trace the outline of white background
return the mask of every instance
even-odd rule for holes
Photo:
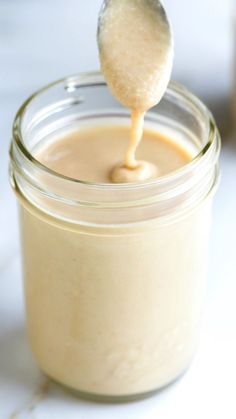
[[[18,419],[60,419],[64,418],[95,419],[171,419],[175,417],[188,418],[236,418],[235,395],[236,355],[236,252],[236,139],[233,134],[230,113],[230,103],[232,95],[233,57],[233,3],[228,0],[166,0],[165,4],[172,21],[175,37],[175,61],[173,77],[186,85],[205,100],[214,112],[223,137],[222,166],[222,178],[221,185],[215,200],[211,247],[211,256],[202,339],[198,353],[192,366],[185,376],[173,386],[152,398],[141,402],[123,405],[106,405],[84,402],[64,393],[51,384],[48,395],[39,402],[32,413],[27,405],[44,380],[34,363],[29,350],[25,332],[23,302],[15,199],[9,187],[7,174],[9,141],[11,136],[11,126],[14,115],[23,100],[36,89],[65,75],[99,68],[96,44],[96,22],[101,0],[0,0],[0,237],[0,419],[8,419],[15,410],[21,410]]]

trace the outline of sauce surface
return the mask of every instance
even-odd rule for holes
[[[111,177],[114,175],[113,168],[121,163],[129,140],[129,127],[123,126],[98,126],[100,127],[86,128],[72,132],[41,149],[36,155],[37,159],[42,163],[51,169],[59,173],[72,178],[84,181],[100,183],[112,183]],[[180,168],[191,160],[192,156],[182,147],[173,140],[169,138],[150,130],[145,129],[143,140],[138,148],[137,155],[139,161],[144,162],[148,161],[154,168],[158,167],[158,172],[154,171],[153,177],[162,176]],[[135,173],[131,182],[135,182],[137,173]],[[123,170],[118,172],[118,176],[122,176]],[[130,170],[130,177],[134,171]],[[144,170],[149,170],[145,166]],[[140,181],[146,180],[141,178]],[[125,172],[123,176],[127,176]]]

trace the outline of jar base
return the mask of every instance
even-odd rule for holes
[[[80,399],[92,402],[99,403],[113,404],[128,403],[143,400],[156,395],[164,391],[173,385],[180,380],[186,373],[189,368],[189,366],[177,376],[173,380],[159,388],[149,391],[141,393],[130,395],[106,395],[91,393],[73,389],[73,388],[63,384],[55,379],[47,375],[47,377],[51,382],[55,384],[64,391],[71,394]]]

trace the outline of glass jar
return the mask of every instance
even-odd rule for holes
[[[50,377],[85,397],[111,401],[126,401],[149,395],[176,379],[189,366],[197,345],[207,265],[207,254],[212,200],[219,177],[218,160],[220,148],[219,134],[211,114],[200,101],[180,85],[171,83],[161,103],[147,114],[145,123],[153,129],[170,135],[195,152],[195,158],[188,164],[173,173],[142,184],[96,184],[80,181],[55,173],[34,158],[35,150],[58,135],[85,126],[104,124],[130,124],[130,114],[111,95],[100,73],[90,73],[67,78],[50,85],[33,95],[20,109],[14,122],[10,170],[11,182],[19,201],[28,330],[33,353],[40,368]]]

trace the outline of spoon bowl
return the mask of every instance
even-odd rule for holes
[[[164,9],[159,0],[105,0],[102,5],[99,17],[97,35],[101,66],[103,73],[111,91],[118,100],[126,107],[144,112],[158,103],[161,99],[167,87],[171,73],[173,61],[173,40],[171,27]]]

